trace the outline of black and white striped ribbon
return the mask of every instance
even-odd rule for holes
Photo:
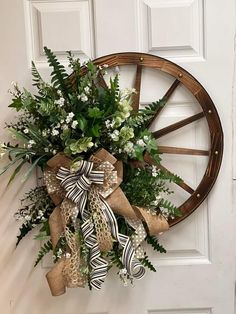
[[[90,250],[90,263],[92,270],[90,280],[91,286],[96,289],[100,289],[103,282],[107,274],[108,266],[108,262],[101,257],[101,253],[99,248],[93,223],[91,217],[91,213],[89,209],[86,205],[88,198],[88,193],[90,190],[92,183],[97,184],[103,184],[104,180],[104,171],[97,171],[93,170],[93,162],[85,161],[81,161],[80,167],[76,173],[72,173],[67,169],[63,167],[60,168],[57,174],[57,178],[61,181],[61,185],[66,191],[66,197],[70,199],[77,204],[77,214],[73,217],[78,217],[78,212],[80,211],[83,223],[81,227],[85,243]],[[122,263],[126,269],[129,275],[137,279],[142,278],[145,273],[145,270],[143,266],[135,257],[135,251],[132,243],[129,237],[119,233],[116,219],[112,210],[103,197],[100,195],[100,200],[102,204],[102,210],[104,215],[111,230],[113,237],[119,242],[123,249],[122,258]]]

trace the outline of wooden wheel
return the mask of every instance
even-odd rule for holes
[[[134,98],[134,109],[138,110],[140,103],[140,92],[142,73],[143,67],[153,68],[166,73],[174,77],[174,81],[162,98],[167,102],[179,85],[183,84],[188,90],[197,100],[201,108],[200,112],[189,117],[167,126],[152,133],[158,139],[172,132],[201,119],[206,119],[210,136],[210,148],[205,150],[167,146],[158,146],[161,153],[166,154],[192,155],[195,156],[208,156],[208,163],[204,174],[198,186],[194,189],[184,181],[178,185],[187,192],[189,196],[187,199],[179,208],[183,216],[170,221],[170,225],[172,226],[189,216],[203,201],[207,196],[214,184],[218,175],[222,159],[223,151],[223,133],[219,117],[216,109],[209,95],[203,87],[194,77],[181,67],[165,59],[152,55],[141,53],[119,53],[102,57],[94,60],[95,64],[100,65],[107,64],[109,68],[118,66],[131,65],[136,65],[136,71],[134,88],[136,89],[137,93]],[[162,112],[163,108],[156,112],[155,116],[149,125],[149,128]],[[100,84],[105,87],[106,83],[101,75]],[[152,163],[148,155],[145,162]],[[160,168],[169,171],[164,166],[160,165]]]

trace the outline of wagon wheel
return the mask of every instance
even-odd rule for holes
[[[204,150],[166,146],[158,146],[161,153],[200,156],[208,156],[208,164],[202,179],[195,190],[183,181],[178,185],[189,194],[188,198],[183,204],[179,206],[179,210],[182,212],[182,216],[169,221],[170,225],[173,226],[187,217],[200,205],[207,196],[214,184],[218,175],[222,159],[223,151],[223,133],[219,117],[216,109],[209,95],[203,87],[194,77],[181,67],[165,59],[152,55],[141,53],[120,53],[113,54],[99,58],[93,61],[97,65],[107,64],[109,68],[126,65],[136,65],[136,71],[134,88],[137,92],[133,99],[133,104],[134,110],[138,110],[140,102],[140,92],[142,73],[144,67],[153,68],[166,73],[174,77],[174,81],[162,98],[166,103],[180,84],[184,85],[188,90],[196,99],[200,105],[202,110],[198,113],[172,124],[157,131],[153,132],[154,137],[157,139],[194,122],[201,119],[206,119],[210,135],[210,146],[209,150]],[[157,117],[161,114],[163,107],[157,110],[155,115],[149,125],[151,126]],[[106,83],[101,74],[100,84],[106,88]],[[152,165],[152,160],[146,155],[145,161]],[[170,171],[160,164],[161,170]]]

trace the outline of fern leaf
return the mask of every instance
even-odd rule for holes
[[[69,82],[68,77],[69,77],[64,66],[61,64],[60,64],[55,55],[51,50],[46,47],[44,47],[44,50],[48,60],[49,65],[53,68],[53,70],[51,74],[52,78],[51,81],[54,87],[60,89],[64,96],[64,97],[68,97],[68,86]]]
[[[166,253],[166,252],[165,248],[161,245],[159,243],[157,238],[153,236],[149,236],[149,234],[146,238],[146,242],[151,245],[154,250],[159,252],[162,253]]]
[[[179,218],[182,214],[177,207],[170,202],[170,201],[162,199],[160,203],[159,202],[159,207],[162,208],[163,208],[167,209],[170,216],[175,216],[173,217],[179,216]]]
[[[39,86],[43,81],[43,80],[36,67],[34,62],[32,60],[31,65],[31,73],[33,77],[33,83],[34,81],[33,85],[39,87]]]
[[[20,230],[20,234],[17,236],[17,240],[16,245],[17,247],[19,243],[32,229],[32,226],[28,224],[24,224],[26,223],[22,224],[22,225],[19,230]]]
[[[141,259],[140,260],[140,261],[145,267],[150,268],[148,269],[154,272],[156,272],[156,269],[155,268],[148,258],[148,257],[145,252],[145,257]]]
[[[34,267],[36,267],[40,261],[41,261],[43,257],[53,249],[51,240],[48,240],[47,242],[42,245],[38,253],[38,256],[35,262]]]

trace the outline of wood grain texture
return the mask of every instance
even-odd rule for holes
[[[193,149],[187,148],[174,147],[166,146],[158,146],[159,152],[162,153],[170,154],[185,155],[202,156],[208,156],[210,151],[206,150]]]
[[[136,92],[133,96],[133,107],[135,111],[138,111],[140,103],[140,94],[141,86],[142,70],[142,65],[137,65],[137,68],[136,72],[134,88],[135,88]]]
[[[177,130],[183,127],[200,119],[204,117],[204,113],[202,112],[201,112],[197,114],[189,117],[180,121],[163,128],[157,131],[153,132],[154,137],[157,139],[161,137]]]

